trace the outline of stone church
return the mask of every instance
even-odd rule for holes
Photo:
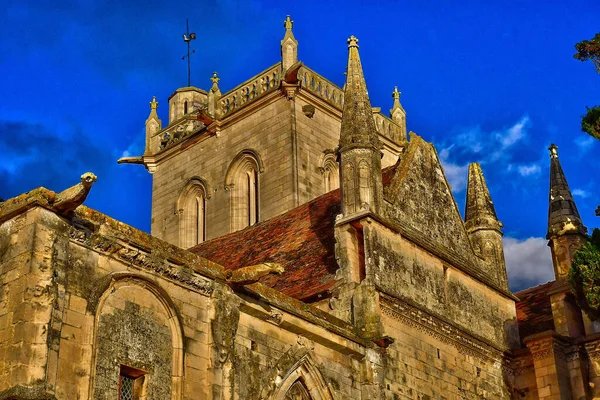
[[[434,146],[406,128],[406,113],[395,88],[390,113],[371,106],[360,60],[358,38],[349,37],[346,83],[342,89],[298,60],[298,44],[287,17],[279,61],[226,93],[221,93],[216,72],[209,90],[187,87],[176,90],[168,99],[168,124],[158,119],[156,98],[150,104],[144,155],[119,161],[144,165],[153,177],[151,236],[82,205],[97,177],[87,172],[78,184],[59,193],[41,187],[0,204],[0,399],[320,400],[347,399],[600,399],[600,330],[575,304],[566,278],[574,252],[587,236],[560,164],[556,146],[551,146],[548,240],[557,280],[513,295],[508,288],[501,229],[480,165],[469,166],[466,208],[462,219]]]

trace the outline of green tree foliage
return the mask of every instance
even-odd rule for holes
[[[600,106],[596,106],[592,108],[587,107],[587,114],[583,115],[581,125],[582,131],[587,133],[595,138],[600,140]]]
[[[598,63],[600,60],[600,33],[598,33],[590,40],[584,40],[580,42],[575,45],[577,52],[573,57],[583,62],[588,60],[592,60],[598,69]]]
[[[592,320],[600,320],[600,230],[596,228],[583,246],[574,253],[574,261],[569,273],[569,280],[571,284],[573,293],[578,304]]]
[[[600,72],[600,33],[598,33],[590,40],[584,40],[576,44],[575,47],[577,51],[573,57],[583,62],[591,60],[599,74]],[[587,133],[593,137],[600,140],[600,106],[596,106],[591,108],[587,107],[587,113],[582,116],[582,124],[581,122],[582,131]]]

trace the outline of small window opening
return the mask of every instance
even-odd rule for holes
[[[440,349],[438,347],[437,352],[437,358],[440,359],[441,357]]]
[[[252,340],[251,343],[251,349],[252,351],[256,351],[258,350],[258,346],[256,342]]]
[[[122,365],[120,369],[118,392],[118,400],[138,400],[143,398],[145,385],[145,372],[123,365]]]
[[[184,103],[184,114],[187,114],[188,112],[188,103],[186,100]]]
[[[481,369],[480,367],[476,367],[476,376],[479,377],[481,376]]]

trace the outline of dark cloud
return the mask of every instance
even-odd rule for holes
[[[25,122],[0,121],[0,154],[2,154],[0,166],[0,197],[6,199],[28,191],[37,187],[42,186],[52,190],[59,191],[71,186],[79,181],[79,176],[86,171],[91,171],[99,175],[103,175],[111,161],[111,155],[98,147],[77,128],[71,132],[57,132],[42,125]]]

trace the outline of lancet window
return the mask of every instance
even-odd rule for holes
[[[189,248],[206,241],[206,217],[208,193],[205,183],[198,178],[190,180],[182,192],[178,202],[178,209],[180,225],[180,246],[183,248]]]
[[[329,153],[323,158],[323,162],[321,167],[323,174],[323,184],[325,193],[339,188],[339,171],[337,162],[333,153]]]
[[[230,193],[231,226],[231,231],[236,231],[255,224],[260,221],[260,181],[261,165],[260,160],[256,153],[252,151],[244,151],[237,156],[231,164],[226,179],[226,188]]]

